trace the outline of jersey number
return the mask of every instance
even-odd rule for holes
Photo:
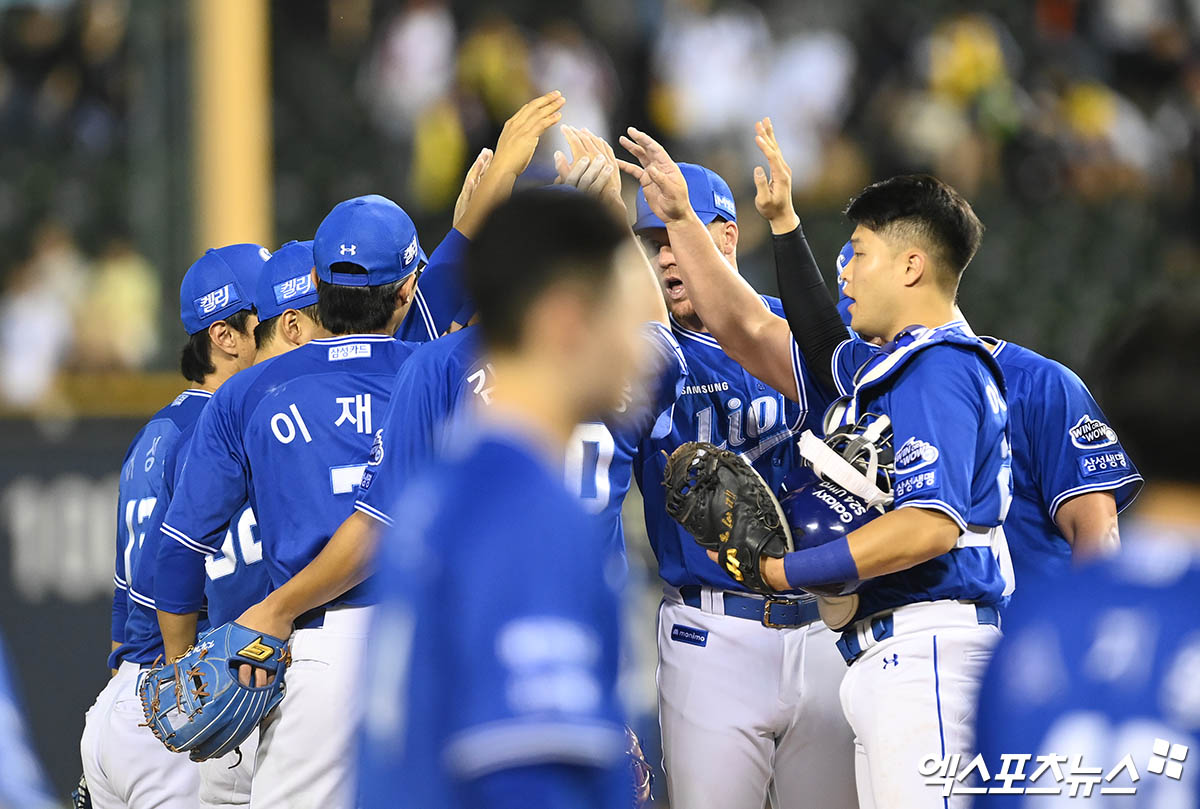
[[[565,483],[569,490],[579,498],[586,511],[593,514],[602,512],[608,505],[611,494],[609,471],[615,449],[615,440],[605,425],[598,423],[585,423],[577,426],[568,445],[565,463]]]
[[[261,541],[258,537],[256,518],[252,509],[247,508],[242,514],[236,526],[238,547],[242,562],[247,565],[254,564],[262,559]],[[219,553],[206,555],[205,566],[209,578],[214,580],[233,574],[237,568],[238,560],[235,548],[234,526],[230,525]]]
[[[146,537],[146,531],[137,532],[135,526],[140,527],[152,514],[157,501],[157,497],[148,497],[135,500],[131,500],[126,503],[124,514],[125,526],[128,537],[124,551],[124,566],[126,580],[132,582],[132,559],[135,542],[139,551]]]

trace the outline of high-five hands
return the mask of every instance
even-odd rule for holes
[[[570,149],[573,163],[560,151],[554,154],[555,165],[558,175],[556,182],[572,186],[598,197],[623,222],[627,213],[621,194],[620,173],[612,148],[606,141],[587,130],[564,125],[561,129]]]
[[[778,145],[770,118],[766,117],[755,124],[755,142],[766,158],[770,174],[760,166],[755,167],[754,180],[756,188],[755,203],[757,210],[770,224],[773,233],[782,234],[794,231],[801,222],[795,211],[792,195],[792,173]]]
[[[663,146],[647,134],[629,126],[626,136],[621,136],[619,143],[637,159],[637,165],[623,160],[618,161],[620,168],[638,181],[642,188],[650,209],[668,226],[682,222],[694,215],[689,199],[686,182],[678,166],[672,159]]]

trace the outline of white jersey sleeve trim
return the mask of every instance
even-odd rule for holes
[[[198,553],[205,554],[214,554],[218,552],[219,548],[211,547],[195,540],[180,531],[165,523],[161,525],[162,533],[182,544],[186,547]]]
[[[850,395],[850,391],[843,386],[839,372],[839,359],[842,352],[852,341],[852,339],[846,339],[840,343],[835,348],[830,361],[833,380],[839,395],[844,396]]]
[[[127,591],[130,599],[141,605],[152,609],[156,609],[155,600],[137,592],[130,586]]]
[[[467,729],[451,739],[443,752],[449,769],[461,778],[476,778],[498,770],[547,762],[565,763],[587,766],[608,767],[624,752],[625,736],[623,729],[613,724],[557,722],[532,722],[512,720],[490,723]]]
[[[393,519],[383,512],[357,499],[354,504],[355,509],[381,522],[390,528],[394,523]]]
[[[1063,503],[1067,500],[1086,493],[1105,491],[1114,491],[1132,483],[1144,481],[1142,475],[1135,473],[1114,481],[1106,481],[1083,485],[1066,490],[1057,495],[1052,501],[1048,509],[1049,515],[1052,521],[1056,519],[1057,512]],[[1132,500],[1124,504],[1124,508],[1128,506]],[[1124,510],[1120,506],[1117,511]]]
[[[433,318],[421,289],[418,284],[415,295],[415,301],[423,321],[425,325],[426,331],[431,341],[437,339],[439,335],[436,332],[436,327]]]
[[[114,574],[113,582],[116,587],[123,590],[128,589],[128,583],[118,575]]]
[[[896,508],[913,507],[939,511],[950,517],[957,525],[962,533],[967,531],[967,522],[958,511],[943,501],[930,499],[920,499],[916,500],[907,500],[897,504]]]

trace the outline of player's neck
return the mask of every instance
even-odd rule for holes
[[[936,328],[958,319],[960,314],[952,302],[941,298],[916,300],[897,312],[885,336],[887,341],[893,340],[900,331],[911,326],[923,326],[929,328]]]
[[[547,450],[552,457],[560,459],[567,443],[580,419],[574,411],[571,393],[559,375],[551,373],[536,364],[500,357],[493,357],[492,362],[495,372],[495,380],[487,407],[482,411],[485,421],[508,425],[520,432],[530,436]]]
[[[256,353],[255,360],[256,365],[267,360],[283,354],[299,346],[277,336],[275,336],[264,346],[258,349]]]
[[[241,369],[233,362],[227,359],[214,356],[212,362],[216,370],[212,373],[205,376],[203,381],[195,388],[212,393],[216,392],[221,385]]]

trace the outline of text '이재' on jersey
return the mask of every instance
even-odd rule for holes
[[[751,464],[773,491],[778,492],[786,475],[799,463],[795,439],[805,429],[820,430],[820,420],[829,398],[813,383],[801,354],[794,346],[792,359],[798,398],[795,402],[754,377],[729,357],[710,334],[693,331],[672,320],[673,331],[687,361],[688,375],[673,411],[670,432],[644,439],[639,446],[634,468],[644,501],[644,516],[650,542],[657,558],[660,577],[673,586],[704,585],[723,590],[744,590],[708,559],[704,550],[666,511],[663,479],[667,455],[687,441],[707,442],[738,453]],[[782,304],[775,298],[763,296],[764,305],[782,317]]]
[[[399,494],[410,478],[454,442],[456,434],[473,420],[470,411],[476,406],[488,406],[496,372],[483,356],[479,330],[471,326],[418,349],[397,374],[393,403],[382,420],[355,507],[390,526]],[[672,406],[684,382],[687,367],[674,336],[660,324],[646,324],[643,343],[657,371],[647,383],[630,390],[622,411],[607,420],[579,423],[568,442],[563,474],[566,488],[577,495],[586,510],[603,520],[612,547],[624,556],[624,542],[620,516],[622,503],[631,483],[632,459],[636,446],[644,437],[669,430]]]
[[[1002,527],[1012,497],[1011,460],[1003,375],[987,347],[959,320],[936,328],[908,327],[882,348],[853,337],[836,348],[832,361],[836,385],[848,397],[834,406],[831,428],[851,425],[856,432],[866,432],[879,418],[887,418],[882,437],[875,442],[889,444],[894,459],[889,476],[894,508],[915,507],[940,512],[954,521],[961,535],[954,549],[906,570],[868,580],[860,588],[859,618],[910,603],[948,599],[1001,607],[1015,583]]]
[[[619,807],[629,802],[629,769],[624,753],[623,720],[616,689],[620,641],[618,589],[604,571],[612,566],[611,547],[601,525],[562,484],[559,464],[514,435],[485,431],[414,476],[395,506],[405,514],[405,522],[386,532],[377,580],[381,600],[367,648],[365,729],[359,770],[363,809],[472,806],[472,786],[495,773],[519,769],[536,776],[538,766],[566,767],[570,778],[608,795],[587,805]]]
[[[231,517],[247,499],[253,504],[260,534],[262,554],[273,587],[279,587],[312,561],[352,510],[355,495],[370,454],[377,420],[387,408],[396,372],[415,347],[382,335],[354,335],[317,340],[240,372],[221,387],[198,423],[176,496],[163,524],[163,532],[199,553],[219,553]],[[337,599],[335,603],[353,605],[371,602],[362,584]]]

